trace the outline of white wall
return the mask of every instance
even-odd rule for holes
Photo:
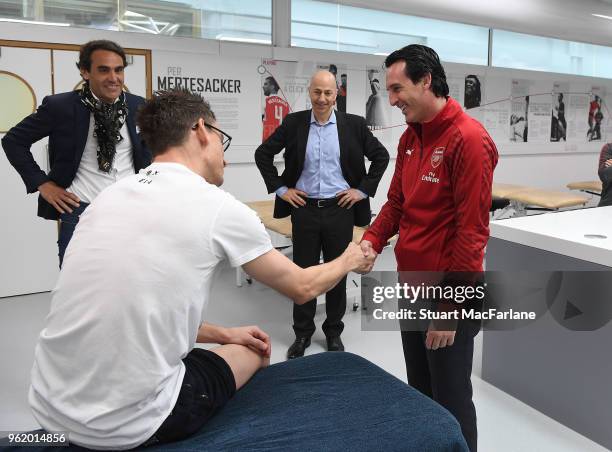
[[[502,155],[495,173],[496,182],[515,183],[545,188],[565,190],[567,182],[583,180],[598,180],[597,172],[599,153],[582,153],[580,154],[553,154],[521,156]]]
[[[347,65],[350,74],[355,78],[361,73],[365,74],[365,65],[381,65],[382,57],[305,49],[283,48],[183,38],[173,38],[144,34],[116,32],[112,33],[97,30],[3,23],[0,27],[0,39],[60,43],[80,44],[92,39],[103,38],[112,39],[125,47],[153,49],[153,59],[156,50],[189,52],[201,58],[203,54],[250,58],[257,57],[287,60],[331,61]],[[526,143],[517,148],[517,144],[499,146],[502,155],[495,176],[495,181],[564,189],[566,182],[597,179],[597,170],[598,149],[601,144],[589,143],[584,153],[567,152],[575,148],[562,148],[560,143],[548,143],[537,145]],[[232,161],[230,148],[224,188],[241,200],[248,201],[270,198],[254,163],[247,161]],[[603,84],[611,87],[607,90],[612,92],[612,81],[559,75],[461,65],[445,64],[447,72],[477,73],[489,75],[493,73],[510,77],[557,81],[578,81],[588,84]],[[363,114],[365,99],[365,84],[357,82],[349,89],[348,112]],[[394,158],[380,185],[378,193],[373,203],[375,212],[384,203],[394,164]],[[22,197],[7,197],[3,192],[0,196],[5,212],[10,212],[11,208],[25,201]],[[395,152],[396,142],[386,143],[392,156]],[[27,238],[23,236],[23,246],[28,247]],[[4,227],[0,224],[0,234],[4,234]],[[34,280],[38,275],[31,275]]]

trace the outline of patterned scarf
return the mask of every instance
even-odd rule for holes
[[[91,91],[88,82],[85,82],[80,92],[81,102],[93,113],[95,122],[93,136],[98,140],[97,153],[97,158],[99,169],[106,173],[110,172],[116,152],[116,145],[123,140],[120,131],[126,119],[128,111],[125,99],[125,93],[122,93],[117,101],[112,104],[106,103],[96,98]]]

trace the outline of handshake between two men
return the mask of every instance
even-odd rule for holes
[[[361,274],[369,273],[373,267],[378,253],[373,248],[371,242],[366,240],[357,245],[353,242],[349,243],[344,253],[352,261],[352,271]]]

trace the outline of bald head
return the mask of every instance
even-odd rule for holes
[[[337,86],[335,77],[331,72],[324,70],[320,70],[313,75],[310,82],[309,92],[313,113],[317,121],[321,123],[326,122],[330,116],[336,101],[337,91]]]
[[[334,75],[327,70],[317,70],[312,76],[310,80],[310,86],[317,85],[324,85],[329,87],[333,89],[337,87],[336,79]]]

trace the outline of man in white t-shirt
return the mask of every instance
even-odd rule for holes
[[[165,91],[150,99],[139,112],[138,126],[155,159],[152,165],[104,190],[83,214],[66,252],[63,268],[53,294],[50,312],[36,348],[29,399],[35,417],[47,431],[68,431],[72,443],[96,449],[129,449],[140,445],[175,441],[193,435],[260,368],[269,364],[270,338],[257,327],[225,328],[206,323],[204,315],[216,269],[226,259],[233,266],[242,266],[248,274],[301,304],[332,288],[348,271],[365,269],[369,264],[359,247],[352,244],[333,262],[302,269],[273,248],[260,220],[253,211],[219,188],[223,181],[224,153],[232,139],[219,129],[209,105],[199,96],[183,91]],[[196,342],[225,344],[209,350],[194,347]]]

